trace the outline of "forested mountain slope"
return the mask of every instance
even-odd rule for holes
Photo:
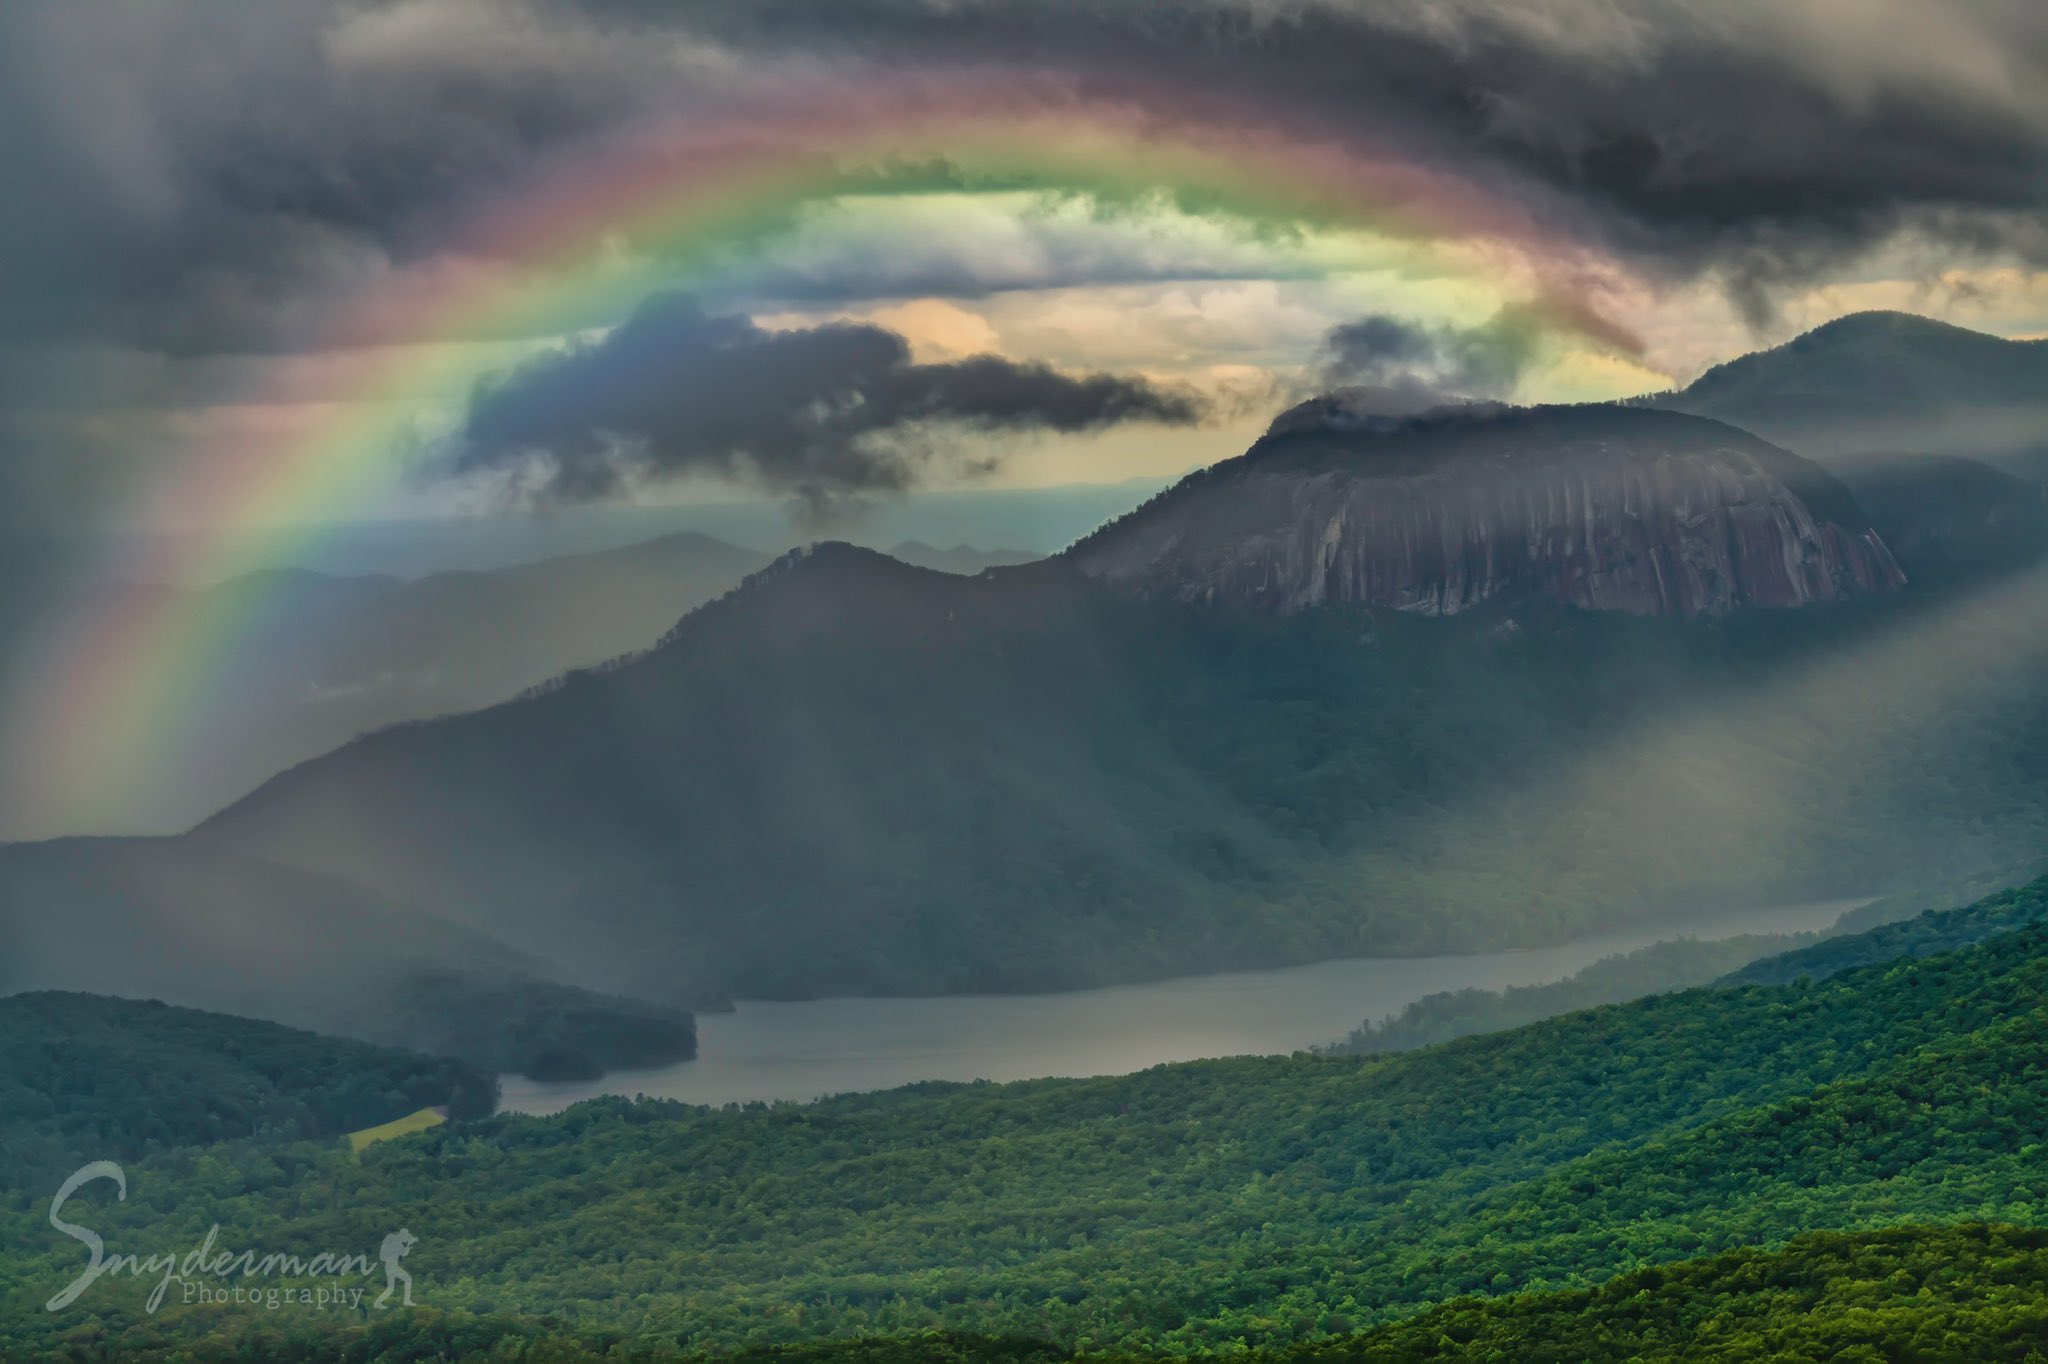
[[[1751,1364],[1861,1360],[1953,1361],[1957,1364],[2032,1364],[2048,1336],[2048,1229],[1964,1224],[1955,1226],[1906,1226],[1853,1234],[1813,1233],[1775,1251],[1745,1250],[1626,1273],[1596,1288],[1461,1301],[1362,1336],[1280,1353],[1291,1364],[1405,1364],[1409,1361],[1514,1361],[1520,1364],[1683,1364],[1704,1360]]]
[[[2048,340],[2011,340],[1908,313],[1873,310],[1839,317],[1778,347],[1745,355],[1713,367],[1683,390],[1643,401],[1726,421],[1815,458],[1832,459],[1887,450],[1988,458],[2037,479],[2048,472]]]
[[[1944,954],[1857,967],[1821,983],[1670,994],[1388,1058],[1258,1058],[1169,1066],[1119,1079],[912,1088],[803,1105],[714,1111],[600,1100],[551,1119],[506,1118],[375,1147],[360,1162],[316,1149],[293,1154],[288,1188],[249,1167],[176,1151],[130,1170],[155,1207],[96,1206],[98,1224],[125,1237],[188,1235],[219,1219],[244,1243],[298,1237],[345,1245],[405,1224],[422,1238],[409,1266],[442,1306],[541,1314],[707,1348],[942,1327],[1048,1338],[1078,1348],[1281,1346],[1402,1317],[1449,1297],[1597,1285],[1635,1269],[1828,1230],[1961,1221],[2039,1222],[2048,1208],[2048,930],[2038,923]],[[10,1214],[8,1281],[41,1283],[64,1262],[32,1206]],[[0,1315],[23,1343],[47,1338],[17,1294]]]
[[[1848,969],[1902,958],[1927,956],[1960,948],[2048,919],[2048,882],[2037,881],[1994,894],[1960,909],[1933,912],[1758,959],[1728,974],[1719,984],[1727,986],[1783,984],[1801,979],[1821,980]]]
[[[495,1108],[496,1084],[490,1075],[462,1063],[353,1042],[234,1016],[87,994],[41,992],[0,998],[0,1184],[21,1195],[94,1160],[134,1160],[169,1149],[259,1137],[271,1143],[318,1139],[383,1123],[425,1107],[446,1106],[455,1117],[481,1117]]]
[[[1834,467],[1917,589],[1940,590],[1960,580],[2015,571],[2048,558],[2048,487],[1968,458],[1937,455],[1875,455],[1840,461]]]
[[[1294,1345],[1184,1357],[1256,1364],[1502,1364],[1837,1364],[1845,1360],[1908,1360],[1963,1364],[2037,1364],[2048,1329],[2048,1229],[1965,1223],[1953,1225],[1914,1224],[1860,1233],[1811,1233],[1777,1250],[1744,1249],[1631,1271],[1596,1287],[1463,1299],[1372,1330]],[[184,1364],[198,1329],[217,1322],[212,1338],[242,1364],[296,1364],[308,1358],[422,1360],[469,1364],[515,1359],[534,1364],[1026,1364],[1122,1364],[1160,1357],[1108,1349],[1080,1354],[1052,1340],[943,1331],[821,1340],[713,1353],[678,1353],[671,1344],[548,1320],[422,1309],[341,1328],[292,1320],[256,1332],[219,1313],[173,1313],[170,1328],[140,1322],[101,1346],[136,1364]],[[64,1359],[89,1358],[74,1344]]]

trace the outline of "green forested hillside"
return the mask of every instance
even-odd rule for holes
[[[1402,1364],[1427,1360],[1527,1364],[1766,1364],[1833,1364],[1903,1360],[1948,1364],[2039,1364],[2048,1338],[2048,1229],[1967,1223],[1947,1226],[1911,1225],[1860,1233],[1811,1233],[1773,1251],[1748,1249],[1635,1270],[1595,1287],[1462,1300],[1363,1333],[1227,1356],[1247,1364]],[[95,1347],[138,1364],[181,1364],[192,1357],[192,1337],[213,1330],[212,1339],[239,1364],[293,1364],[310,1359],[401,1361],[522,1361],[526,1364],[645,1364],[649,1361],[746,1364],[1066,1364],[1079,1358],[1105,1364],[1148,1358],[1112,1350],[1080,1355],[1052,1341],[935,1331],[819,1341],[710,1355],[685,1353],[668,1344],[528,1318],[486,1317],[427,1309],[338,1328],[293,1321],[257,1333],[223,1313],[174,1312],[166,1324],[141,1323]]]
[[[93,995],[47,992],[0,997],[0,1187],[19,1197],[91,1160],[133,1160],[169,1149],[256,1137],[275,1143],[321,1138],[380,1123],[427,1106],[446,1105],[458,1116],[481,1116],[495,1105],[495,1080],[462,1063],[353,1042],[234,1016]]]
[[[1967,1224],[1949,1227],[1910,1226],[1858,1234],[1815,1233],[1772,1253],[1748,1249],[1619,1276],[1597,1288],[1457,1302],[1363,1336],[1288,1352],[1289,1364],[1401,1364],[1418,1360],[1513,1361],[1517,1364],[1595,1364],[1600,1361],[1875,1361],[1897,1360],[2032,1364],[2048,1353],[2048,1230]]]
[[[2048,1215],[2048,926],[2035,924],[1947,954],[1856,967],[1824,982],[1670,994],[1396,1056],[1253,1058],[1170,1066],[1119,1079],[912,1088],[818,1103],[710,1111],[660,1103],[592,1102],[553,1119],[502,1118],[379,1145],[357,1162],[323,1146],[237,1154],[174,1150],[128,1171],[150,1214],[102,1200],[91,1213],[112,1244],[161,1239],[183,1245],[218,1220],[239,1244],[369,1244],[398,1224],[421,1237],[410,1266],[433,1307],[538,1315],[696,1350],[937,1329],[1026,1336],[1081,1350],[1273,1348],[1354,1332],[1458,1296],[1597,1286],[1634,1269],[1825,1231],[1966,1220],[2035,1224]],[[29,1202],[8,1212],[6,1283],[60,1281],[69,1258]],[[15,1344],[43,1343],[54,1325],[25,1310],[27,1287],[0,1305]],[[119,1331],[134,1322],[140,1289],[107,1284],[99,1325]]]
[[[1850,968],[1910,956],[1926,956],[1967,946],[2048,918],[2048,881],[2039,880],[1991,895],[1978,902],[1952,910],[1936,911],[1893,923],[1876,925],[1860,933],[1837,936],[1773,956],[1761,957],[1732,972],[1719,983],[1726,985],[1782,984],[1804,977],[1818,980]]]

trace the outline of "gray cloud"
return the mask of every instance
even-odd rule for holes
[[[1307,132],[1408,153],[1531,196],[1539,210],[1674,273],[1725,273],[1740,300],[1765,307],[1771,288],[1806,278],[1911,222],[1975,244],[2042,251],[2038,216],[2048,188],[2048,10],[2007,0],[1726,0],[1710,7],[1670,0],[1618,5],[1606,0],[1374,0],[1198,0],[1172,7],[1055,0],[1018,3],[874,0],[818,7],[789,0],[715,0],[692,9],[693,26],[742,51],[810,44],[883,65],[1011,64],[1072,73],[1080,88],[1174,115],[1174,101],[1240,107],[1247,121],[1284,120]],[[605,11],[647,12],[640,0],[614,0]]]
[[[1767,321],[1786,290],[1847,271],[1869,247],[1909,232],[1944,266],[2006,253],[2048,265],[2048,7],[2019,0],[1245,0],[1139,5],[1113,0],[406,0],[189,0],[158,6],[16,0],[0,12],[0,347],[95,347],[174,357],[293,351],[323,344],[335,306],[455,248],[471,212],[622,131],[665,119],[709,138],[744,135],[753,116],[825,87],[888,92],[1021,79],[1049,104],[1101,102],[1173,129],[1195,119],[1281,129],[1338,146],[1430,164],[1506,196],[1536,224],[1606,247],[1655,277],[1720,280],[1752,320]],[[1146,267],[1141,257],[978,263],[956,254],[918,266],[851,248],[834,260],[766,262],[754,279],[764,301],[1056,285],[1113,279]],[[13,387],[0,377],[0,503],[31,519],[26,496],[62,500],[74,448],[118,466],[120,432],[37,411],[47,386]],[[198,402],[215,390],[201,381],[163,402]]]
[[[648,299],[631,318],[599,340],[537,359],[478,388],[441,472],[509,471],[522,476],[521,493],[541,503],[573,503],[613,496],[643,483],[699,474],[740,481],[792,498],[804,518],[819,521],[867,495],[910,489],[947,460],[934,428],[950,433],[1087,432],[1129,422],[1192,424],[1205,414],[1196,396],[1116,374],[1070,375],[985,354],[947,363],[916,364],[902,335],[874,325],[836,324],[790,331],[767,331],[741,316],[710,316],[687,294],[662,294]]]
[[[1495,401],[1512,397],[1518,381],[1534,357],[1540,332],[1532,318],[1510,308],[1482,325],[1467,329],[1429,327],[1385,315],[1368,316],[1333,328],[1325,339],[1319,364],[1313,375],[1310,394],[1339,393],[1349,411],[1362,415],[1405,416],[1450,402]]]
[[[439,0],[355,7],[310,0],[190,0],[171,6],[78,6],[29,2],[0,9],[0,292],[10,299],[0,330],[19,336],[93,338],[176,352],[296,349],[316,340],[329,303],[360,291],[394,266],[447,249],[449,229],[480,196],[539,171],[550,153],[631,121],[657,105],[678,110],[715,95],[717,82],[689,61],[684,39],[638,43],[624,27],[518,5]]]
[[[1777,291],[1908,225],[1970,249],[2015,249],[2048,260],[2048,10],[2011,0],[1730,0],[1709,7],[1677,0],[1525,0],[1514,5],[1467,0],[1189,0],[1171,7],[1092,0],[696,0],[686,6],[648,0],[417,0],[346,6],[310,0],[191,0],[171,7],[24,3],[0,8],[0,292],[11,302],[0,327],[24,334],[85,334],[168,349],[257,349],[305,344],[323,302],[440,248],[464,209],[602,136],[658,115],[714,131],[829,80],[882,91],[1003,71],[1031,75],[1050,101],[1101,98],[1175,124],[1196,107],[1445,167],[1518,197],[1536,214],[1674,274],[1720,273],[1759,316]]]

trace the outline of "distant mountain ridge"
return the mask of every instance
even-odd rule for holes
[[[385,725],[493,705],[546,678],[648,644],[689,610],[733,586],[773,556],[683,532],[634,545],[484,571],[447,571],[416,580],[386,576],[338,577],[305,570],[267,570],[197,589],[142,585],[91,603],[94,610],[146,619],[195,611],[245,627],[234,651],[207,681],[232,724],[219,726],[203,751],[92,793],[93,833],[158,834],[181,830],[281,770]],[[71,812],[38,808],[21,796],[24,809],[0,800],[0,839],[81,831]],[[0,753],[12,736],[0,732]]]
[[[1903,312],[1864,312],[1843,316],[1778,346],[1715,365],[1683,389],[1638,400],[1646,405],[1723,420],[1817,460],[1894,451],[1983,458],[2038,479],[2048,474],[2048,340],[2014,341]]]
[[[1338,397],[1310,401],[1283,415],[1246,454],[1196,474],[1068,550],[1063,558],[1093,579],[1141,594],[1292,610],[1329,603],[1375,606],[1428,615],[1453,615],[1488,601],[1542,598],[1585,609],[1680,617],[1720,615],[1742,607],[1803,607],[1894,590],[1905,577],[1848,490],[1821,468],[1727,425],[1672,413],[1615,406],[1447,408],[1397,422],[1361,416]]]

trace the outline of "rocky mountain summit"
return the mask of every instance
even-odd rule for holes
[[[1587,609],[1684,618],[1719,615],[1742,607],[1803,607],[1896,589],[1905,576],[1849,491],[1825,469],[1716,420],[1615,405],[1519,408],[1490,405],[1451,407],[1396,421],[1360,413],[1339,393],[1285,412],[1246,454],[1196,474],[1074,546],[1064,557],[1088,577],[1141,595],[1292,611],[1323,604],[1363,604],[1434,616],[1458,614],[1485,602],[1548,599]]]

